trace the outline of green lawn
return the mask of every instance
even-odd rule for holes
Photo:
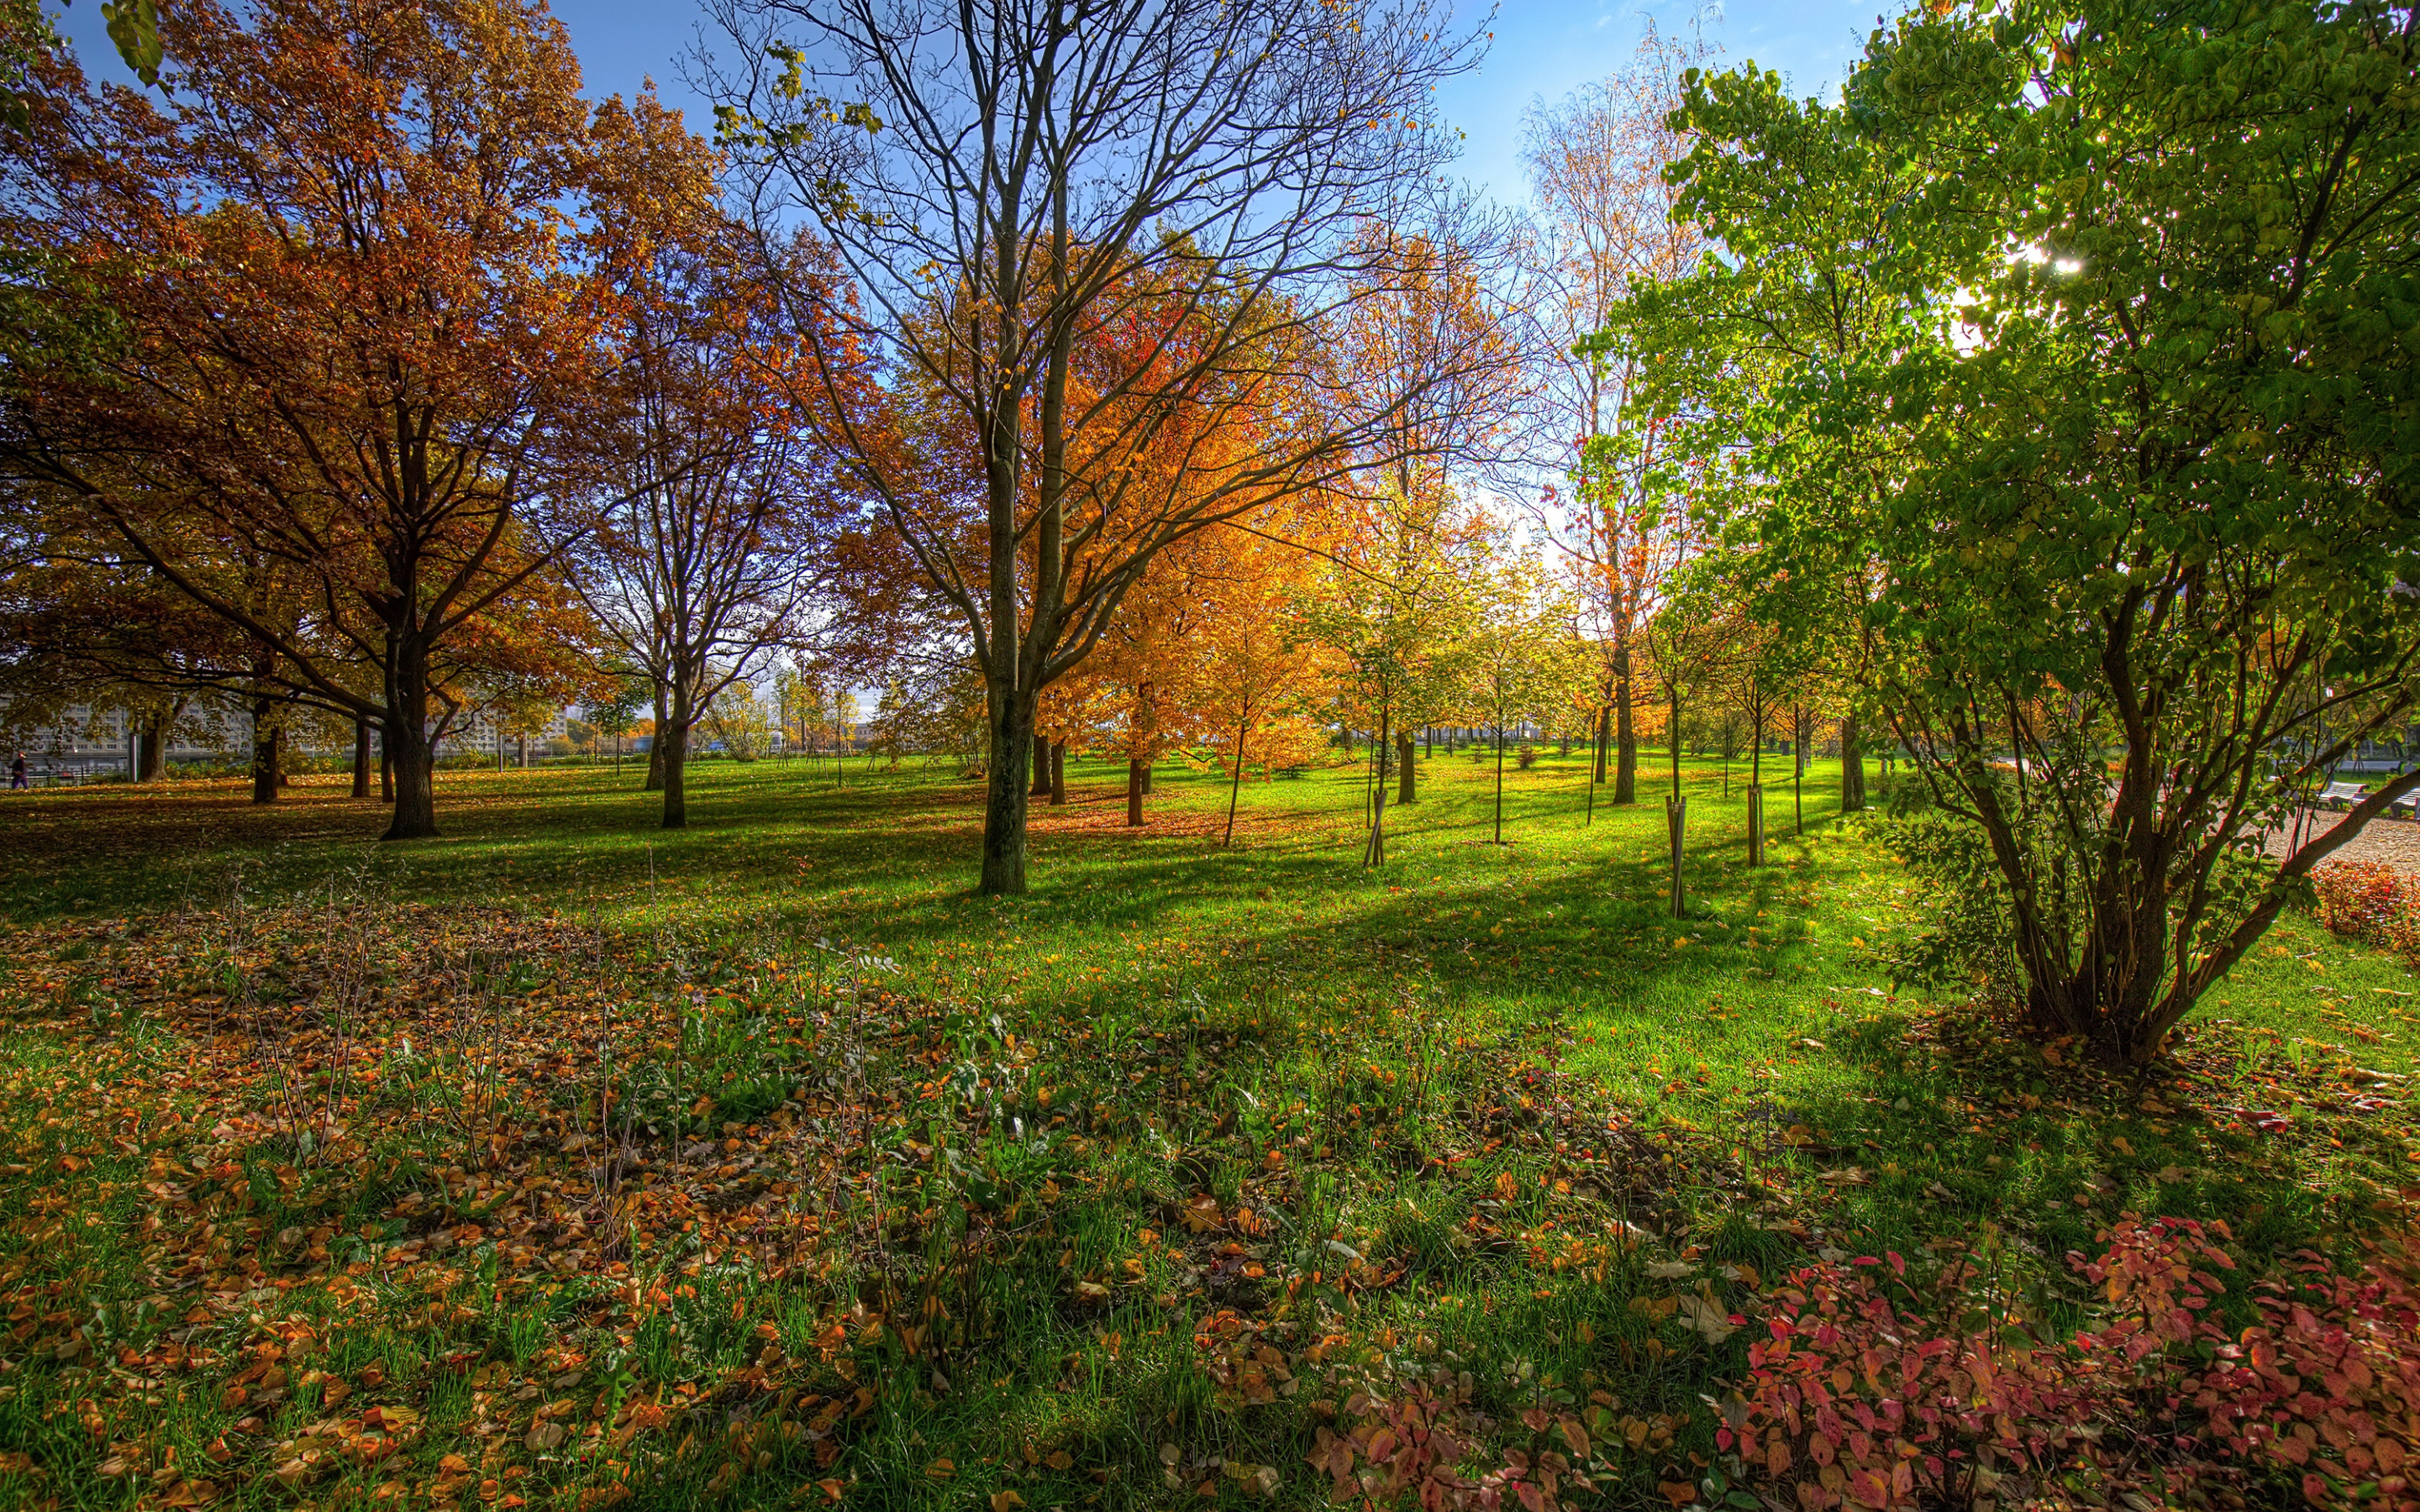
[[[2227,1219],[2246,1257],[2350,1243],[2412,1172],[2413,974],[2290,917],[2194,1023],[2177,1062],[2146,1083],[2080,1071],[1955,1009],[1892,997],[1875,953],[1922,921],[1925,904],[1819,767],[1796,835],[1785,761],[1767,757],[1770,865],[1745,866],[1741,769],[1691,761],[1691,915],[1667,917],[1660,752],[1649,756],[1638,808],[1593,810],[1578,754],[1505,777],[1505,845],[1492,844],[1493,758],[1438,750],[1376,872],[1360,866],[1361,773],[1344,766],[1244,787],[1234,845],[1221,846],[1226,784],[1165,764],[1144,829],[1124,826],[1123,764],[1072,764],[1068,808],[1037,810],[1029,897],[971,895],[981,789],[942,768],[700,763],[686,832],[663,833],[633,769],[443,774],[438,841],[380,847],[380,811],[316,779],[263,811],[235,784],[46,793],[0,805],[10,976],[0,1067],[12,1128],[0,1272],[19,1343],[0,1349],[0,1488],[79,1506],[165,1498],[430,1505],[490,1502],[972,1506],[1321,1499],[1303,1453],[1362,1396],[1436,1372],[1503,1421],[1528,1406],[1585,1414],[1612,1505],[1700,1473],[1714,1426],[1699,1398],[1737,1371],[1742,1344],[1674,1315],[1687,1287],[1731,1306],[1809,1250],[1990,1251],[2047,1327],[2082,1305],[2060,1258],[2124,1210]],[[374,1397],[410,1415],[386,1436],[357,1414]],[[600,1107],[622,1153],[600,1158]]]

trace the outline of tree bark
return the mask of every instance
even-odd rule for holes
[[[357,799],[366,799],[369,795],[370,743],[370,724],[366,716],[356,715],[351,796]]]
[[[1231,802],[1221,846],[1231,845],[1240,790],[1240,782],[1244,768],[1246,748],[1249,726],[1249,715],[1239,724],[1238,738],[1231,779]]]
[[[686,796],[685,780],[687,750],[690,731],[676,718],[659,727],[656,745],[661,754],[657,773],[663,796],[663,814],[660,828],[682,828],[686,826]]]
[[[650,739],[649,764],[642,791],[650,792],[660,791],[663,785],[663,735],[668,715],[662,687],[659,684],[654,696],[655,728]]]
[[[1841,773],[1841,811],[1846,812],[1862,810],[1867,805],[1864,763],[1863,731],[1855,713],[1844,715],[1840,722]]]
[[[1042,796],[1050,793],[1050,753],[1053,742],[1046,736],[1036,734],[1033,742],[1034,766],[1032,782],[1029,796]]]
[[[1127,791],[1127,826],[1141,826],[1144,823],[1144,797],[1148,790],[1150,769],[1148,764],[1140,759],[1130,758]]]
[[[379,739],[380,748],[379,762],[381,803],[392,805],[396,800],[395,774],[392,754],[384,730],[380,729]]]
[[[1493,843],[1501,844],[1502,822],[1503,771],[1505,741],[1503,725],[1499,722],[1496,727],[1496,776]]]
[[[252,767],[253,801],[256,806],[276,802],[279,785],[282,732],[270,724],[271,702],[265,699],[255,699],[253,708],[254,724]]]
[[[686,763],[697,712],[692,706],[693,679],[676,669],[671,681],[669,718],[659,725],[656,745],[662,752],[660,774],[664,802],[661,828],[686,827]]]
[[[1618,806],[1636,803],[1638,752],[1634,704],[1634,682],[1628,642],[1624,640],[1617,642],[1615,653],[1615,701],[1613,710],[1616,770],[1612,802]]]
[[[1409,805],[1417,800],[1417,784],[1415,765],[1415,738],[1408,731],[1398,734],[1397,751],[1400,767],[1398,796],[1396,800],[1399,805]]]
[[[183,712],[185,702],[179,698],[164,713],[155,709],[141,732],[138,748],[137,780],[144,782],[159,781],[165,778],[168,744],[175,723]]]
[[[1029,807],[1029,776],[1026,767],[1033,750],[1034,693],[1003,686],[995,678],[987,691],[987,739],[986,806],[980,890],[986,895],[1021,894],[1027,890],[1027,817]]]
[[[390,716],[383,732],[396,779],[395,805],[384,841],[433,838],[437,833],[434,812],[433,774],[434,748],[427,733],[430,696],[427,645],[415,637],[398,633],[390,636]]]
[[[1067,751],[1067,742],[1062,738],[1051,743],[1049,767],[1050,772],[1049,792],[1049,806],[1063,806],[1066,804],[1065,759]]]

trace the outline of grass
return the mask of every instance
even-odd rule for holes
[[[310,779],[268,810],[232,783],[50,793],[0,806],[8,924],[0,1289],[14,1306],[0,1409],[0,1492],[64,1505],[351,1504],[1067,1505],[1322,1499],[1311,1441],[1421,1379],[1519,1437],[1522,1410],[1578,1414],[1609,1504],[1661,1504],[1704,1473],[1714,1423],[1699,1398],[1737,1371],[1742,1339],[1689,1326],[1688,1290],[1733,1306],[1808,1250],[2007,1253],[2045,1327],[2084,1306],[2060,1259],[2123,1210],[2226,1218],[2247,1256],[2351,1242],[2420,1159],[2397,1079],[2414,1072],[2412,973],[2293,917],[2222,987],[2156,1082],[2086,1074],[1958,1010],[1893,996],[1879,959],[1924,913],[1864,818],[1835,815],[1836,772],[1810,772],[1799,836],[1785,775],[1770,786],[1771,865],[1745,867],[1739,771],[1689,762],[1691,914],[1668,918],[1661,803],[1590,809],[1579,755],[1506,775],[1506,845],[1492,845],[1493,761],[1438,750],[1377,872],[1359,866],[1360,775],[1348,766],[1244,787],[1234,846],[1220,846],[1225,784],[1164,765],[1144,830],[1125,828],[1121,766],[1076,763],[1069,808],[1037,810],[1027,898],[970,895],[980,789],[941,770],[701,763],[687,831],[662,832],[631,771],[446,774],[439,841],[379,847],[380,810]]]

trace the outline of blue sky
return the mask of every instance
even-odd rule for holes
[[[1494,43],[1480,71],[1451,85],[1442,101],[1447,123],[1465,133],[1461,175],[1506,202],[1524,197],[1518,154],[1522,116],[1535,99],[1557,100],[1575,87],[1613,71],[1633,50],[1650,13],[1668,31],[1682,28],[1692,8],[1689,0],[1505,0],[1493,23]],[[1729,0],[1708,30],[1729,66],[1747,61],[1783,72],[1799,95],[1830,94],[1875,22],[1875,0]],[[651,75],[669,102],[685,107],[694,129],[706,130],[711,116],[680,85],[676,61],[695,38],[700,14],[687,0],[558,0],[554,8],[571,31],[591,96],[631,91]],[[54,14],[87,69],[102,78],[130,79],[106,39],[97,0],[79,0]],[[1466,4],[1460,8],[1475,19],[1486,8]]]

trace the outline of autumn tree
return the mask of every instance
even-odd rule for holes
[[[1497,464],[1516,416],[1532,398],[1519,347],[1505,332],[1516,323],[1513,304],[1496,287],[1513,242],[1509,226],[1466,198],[1442,205],[1434,226],[1419,233],[1373,223],[1360,234],[1398,270],[1391,287],[1373,290],[1349,312],[1350,358],[1374,388],[1407,391],[1376,448],[1383,460],[1364,474],[1330,529],[1341,573],[1333,594],[1344,616],[1327,623],[1349,642],[1362,722],[1373,732],[1373,789],[1385,788],[1391,765],[1399,774],[1398,802],[1415,802],[1414,731],[1442,714],[1453,697],[1454,676],[1447,668],[1464,593],[1457,560],[1481,533],[1462,507],[1466,483]],[[1419,374],[1448,372],[1447,380],[1422,386]],[[1373,826],[1384,800],[1373,804]]]
[[[1676,192],[1663,171],[1688,145],[1671,120],[1682,100],[1682,75],[1711,53],[1701,37],[1669,38],[1651,24],[1628,66],[1575,92],[1555,106],[1535,106],[1525,120],[1524,152],[1537,224],[1528,248],[1537,297],[1526,305],[1539,327],[1536,347],[1540,464],[1560,468],[1570,486],[1544,496],[1553,540],[1570,563],[1585,623],[1600,651],[1601,710],[1594,779],[1605,781],[1610,747],[1615,804],[1635,802],[1638,743],[1635,718],[1642,634],[1689,548],[1686,515],[1652,477],[1667,462],[1668,426],[1646,408],[1629,404],[1640,374],[1641,353],[1593,343],[1636,281],[1669,280],[1687,270],[1701,254],[1704,237],[1693,223],[1671,215]]]
[[[857,282],[838,324],[918,412],[846,436],[852,466],[963,623],[985,678],[992,763],[981,887],[993,893],[1025,888],[1025,817],[1036,698],[1089,655],[1159,550],[1280,495],[1319,491],[1368,461],[1402,406],[1449,378],[1469,353],[1439,352],[1438,365],[1385,389],[1349,380],[1340,323],[1355,303],[1394,284],[1388,248],[1355,239],[1369,220],[1402,224],[1451,147],[1434,117],[1435,86],[1474,63],[1480,39],[1433,0],[1188,0],[1100,11],[1012,3],[960,8],[925,0],[719,0],[735,54],[710,69],[729,138],[749,152],[751,193],[770,223],[802,212],[822,229]],[[1195,456],[1187,441],[1241,424],[1260,444]]]
[[[390,840],[435,833],[431,765],[446,647],[546,568],[581,522],[562,517],[550,444],[584,407],[599,284],[566,233],[594,163],[575,62],[562,27],[535,4],[269,0],[239,15],[207,2],[178,6],[164,22],[172,104],[161,110],[121,89],[89,98],[70,74],[55,73],[27,134],[8,140],[9,243],[56,248],[30,298],[100,301],[115,313],[118,335],[86,359],[11,352],[0,454],[14,471],[73,498],[164,580],[271,649],[264,682],[292,696],[317,698],[378,725],[397,787]],[[308,583],[306,617],[276,624],[222,589],[208,566],[223,558],[282,562]],[[377,670],[365,687],[343,675],[355,663]]]
[[[1492,841],[1503,844],[1503,791],[1506,731],[1514,722],[1540,716],[1568,701],[1570,685],[1583,673],[1577,655],[1582,649],[1574,633],[1575,608],[1564,586],[1549,574],[1534,552],[1504,552],[1475,576],[1476,604],[1463,644],[1466,675],[1465,705],[1493,731],[1496,759]]]
[[[1225,550],[1224,571],[1204,587],[1205,613],[1197,639],[1197,722],[1202,742],[1216,752],[1230,779],[1230,802],[1222,843],[1231,843],[1241,784],[1248,763],[1257,760],[1268,771],[1311,759],[1326,742],[1309,712],[1333,687],[1337,657],[1313,635],[1305,611],[1317,591],[1316,561],[1281,539],[1297,527],[1283,518],[1259,520],[1264,531],[1224,530],[1207,535]]]
[[[715,204],[712,150],[650,97],[629,106],[613,100],[598,111],[593,132],[600,147],[594,240],[615,277],[603,336],[611,368],[600,378],[591,455],[599,522],[569,559],[569,577],[622,658],[653,679],[656,730],[648,784],[662,788],[664,827],[687,824],[686,765],[692,732],[724,689],[745,686],[779,648],[809,639],[837,572],[836,542],[855,514],[811,433],[797,424],[779,369],[796,360],[796,341],[742,256],[738,232]]]

